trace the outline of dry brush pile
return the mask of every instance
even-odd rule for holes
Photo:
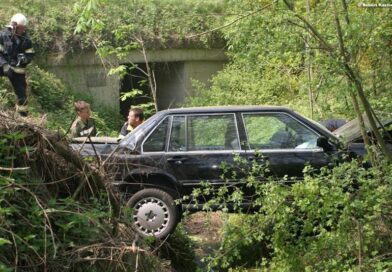
[[[8,112],[0,112],[0,270],[45,271],[72,270],[124,271],[134,270],[138,271],[165,270],[152,253],[135,245],[134,241],[135,235],[125,217],[120,215],[126,213],[120,206],[118,198],[108,185],[110,176],[80,159],[69,147],[66,139],[35,124],[36,120],[15,118]]]

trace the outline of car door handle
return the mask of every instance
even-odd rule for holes
[[[179,165],[183,163],[183,161],[187,160],[187,158],[185,157],[170,157],[172,158],[168,158],[167,161],[171,163],[173,163]]]

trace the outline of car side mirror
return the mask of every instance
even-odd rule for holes
[[[331,151],[333,150],[333,146],[331,145],[326,137],[322,136],[321,135],[318,139],[317,137],[317,146],[321,148],[326,152]]]

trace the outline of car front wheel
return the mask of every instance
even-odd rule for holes
[[[179,213],[172,196],[162,190],[149,188],[150,189],[144,189],[134,194],[128,201],[127,206],[132,209],[132,215],[134,223],[133,223],[136,230],[142,237],[152,236],[159,238],[163,238],[173,232],[179,220]]]

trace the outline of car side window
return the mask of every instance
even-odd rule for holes
[[[187,147],[189,151],[200,150],[237,150],[240,148],[234,114],[223,114],[221,115],[196,115],[187,117]]]
[[[236,150],[240,149],[239,140],[234,114],[221,114],[219,115],[199,115],[177,116],[173,117],[169,147],[169,151],[175,152],[177,151],[228,150]]]
[[[314,132],[292,117],[287,114],[281,113],[261,113],[259,114],[243,114],[243,118],[248,139],[250,149],[308,149],[317,148],[317,141],[318,135]]]
[[[165,146],[167,134],[168,122],[169,118],[166,118],[166,119],[162,121],[148,137],[145,141],[143,145],[143,152],[161,152],[165,151]]]

